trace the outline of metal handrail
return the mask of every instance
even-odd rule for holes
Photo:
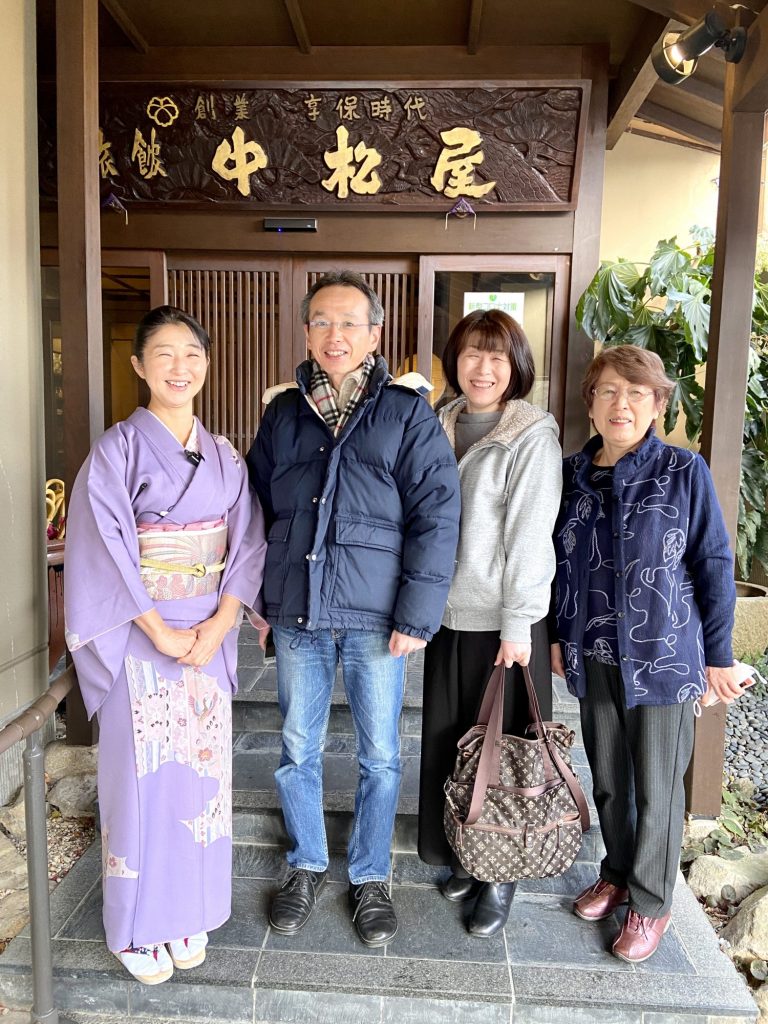
[[[48,856],[44,767],[44,750],[41,740],[41,729],[76,683],[75,666],[69,666],[39,698],[0,731],[0,755],[25,738],[26,748],[23,755],[28,884],[32,962],[33,999],[31,1019],[34,1024],[69,1024],[68,1019],[59,1015],[53,1001],[52,943],[48,875]]]

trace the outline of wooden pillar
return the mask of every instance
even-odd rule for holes
[[[581,380],[593,354],[593,343],[577,326],[575,316],[576,303],[598,269],[608,105],[608,53],[604,47],[584,47],[582,77],[591,81],[591,94],[577,208],[575,212],[574,223],[568,341],[566,363],[562,445],[565,454],[570,454],[582,447],[589,435],[589,422],[580,393]]]
[[[736,538],[744,415],[758,219],[764,124],[764,112],[737,112],[732,109],[738,68],[728,63],[726,72],[718,210],[701,452],[710,465],[733,551]],[[688,810],[693,813],[712,817],[720,813],[725,730],[725,705],[721,705],[697,718],[694,751],[686,782]]]
[[[56,0],[58,222],[63,391],[65,485],[69,494],[78,469],[89,452],[92,441],[104,431],[104,389],[102,335],[98,153],[98,0]],[[78,692],[67,699],[67,742],[90,743],[94,739]]]

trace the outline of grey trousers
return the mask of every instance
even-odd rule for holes
[[[659,918],[669,911],[679,863],[685,810],[684,777],[692,752],[694,729],[693,702],[677,705],[626,707],[623,684],[618,667],[586,660],[587,696],[579,702],[585,748],[593,776],[595,802],[607,854],[601,864],[600,875],[606,881],[629,890],[629,907],[644,916]]]

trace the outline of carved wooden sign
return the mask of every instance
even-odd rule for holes
[[[563,210],[575,208],[589,82],[538,85],[512,83],[485,87],[317,87],[228,89],[102,85],[100,104],[99,165],[104,194],[128,203],[223,203],[275,208],[450,209],[455,203],[501,210]]]

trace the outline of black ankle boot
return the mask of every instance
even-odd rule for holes
[[[462,902],[470,898],[475,895],[482,884],[472,876],[460,876],[453,873],[440,887],[440,891],[444,898],[452,902]]]
[[[505,883],[483,883],[468,925],[468,932],[477,937],[490,937],[503,928],[507,921],[516,888],[516,881]]]

